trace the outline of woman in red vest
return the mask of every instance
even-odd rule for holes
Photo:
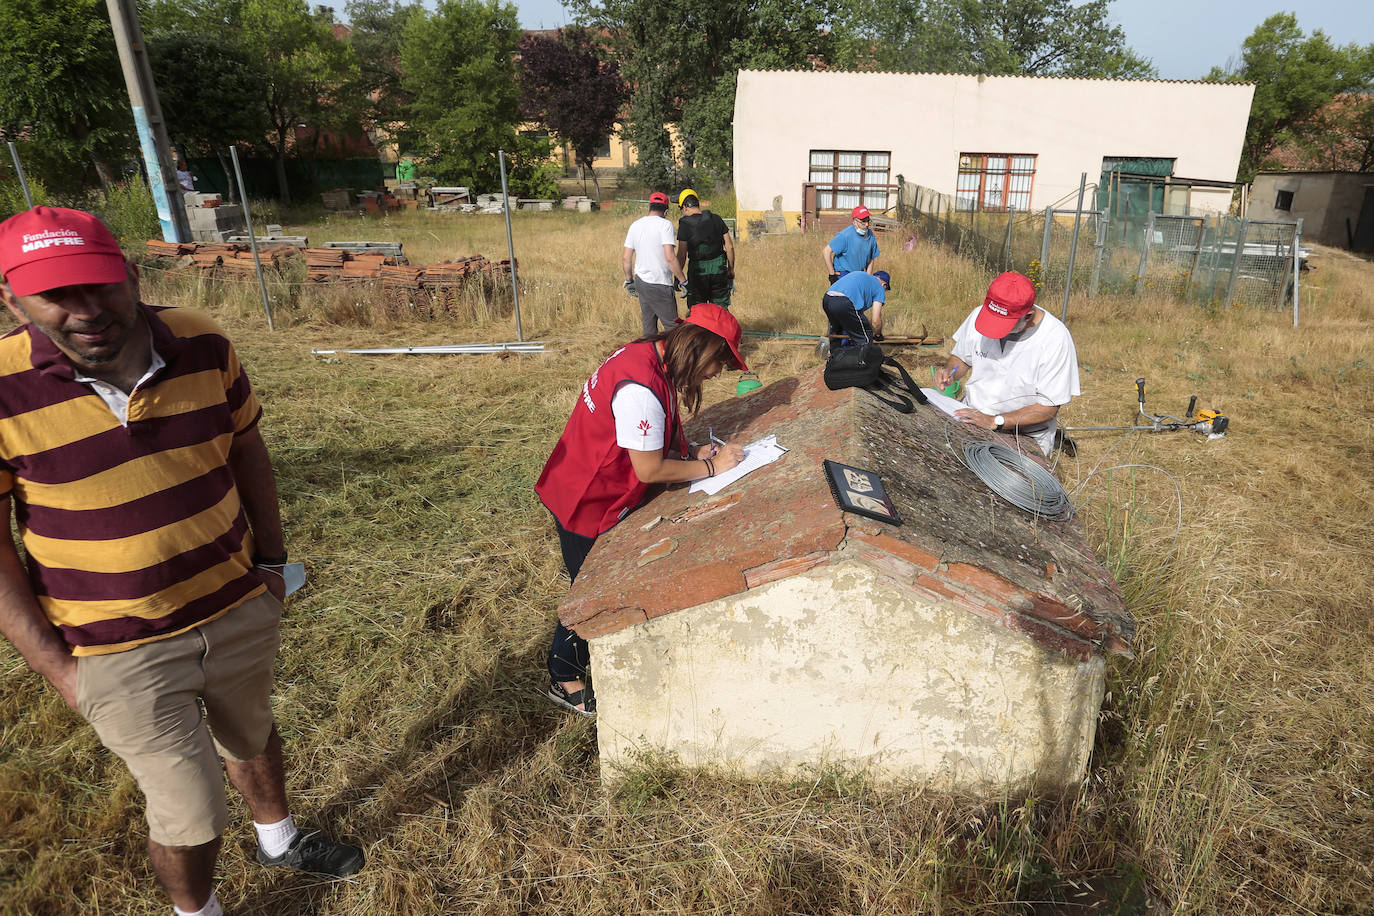
[[[634,341],[615,351],[584,385],[571,416],[536,485],[536,492],[554,517],[565,566],[574,581],[595,540],[643,501],[651,485],[698,480],[732,468],[744,458],[739,445],[706,443],[690,457],[680,421],[681,405],[694,414],[700,405],[703,382],[718,375],[727,365],[740,371],[747,368],[738,350],[743,332],[733,314],[716,304],[694,305],[689,317],[668,331]],[[595,697],[586,678],[590,658],[586,642],[558,623],[549,654],[550,699],[576,713],[590,717],[595,711]]]

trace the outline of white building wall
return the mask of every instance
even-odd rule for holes
[[[841,562],[642,623],[589,641],[598,705],[597,731],[603,774],[613,778],[648,751],[667,752],[686,764],[764,776],[836,767],[883,780],[917,781],[938,789],[999,793],[1010,787],[1071,785],[1083,776],[1091,750],[1105,685],[1103,657],[1076,662],[998,624],[947,603],[928,603],[863,562]]]
[[[801,212],[801,185],[807,180],[809,151],[816,149],[892,151],[892,175],[953,195],[960,153],[1036,154],[1037,159],[1031,206],[1035,210],[1076,196],[1082,171],[1096,183],[1104,156],[1176,158],[1174,174],[1186,178],[1234,181],[1254,87],[1249,84],[924,74],[766,71],[745,71],[739,73],[734,126],[734,174],[740,218],[770,209],[779,194],[785,214]],[[1230,193],[1222,190],[1214,203],[1205,191],[1194,193],[1195,205],[1224,209]]]

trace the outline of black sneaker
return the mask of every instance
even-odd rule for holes
[[[590,718],[595,717],[596,709],[596,701],[590,682],[587,682],[582,690],[570,693],[558,681],[552,681],[547,695],[556,704],[577,715]]]
[[[359,847],[330,841],[324,838],[319,831],[299,832],[286,852],[274,857],[266,855],[260,845],[257,850],[257,861],[264,866],[292,868],[315,874],[340,878],[356,874],[364,865],[364,853]]]

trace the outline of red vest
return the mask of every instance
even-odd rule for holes
[[[674,443],[684,459],[687,455],[686,442],[679,422],[677,394],[660,361],[654,343],[630,343],[614,352],[584,385],[564,431],[549,458],[536,485],[537,494],[566,530],[594,538],[614,526],[629,510],[639,505],[649,487],[636,476],[627,450],[618,445],[611,404],[614,394],[623,383],[638,383],[650,389],[664,407],[667,425],[663,455],[668,456]]]

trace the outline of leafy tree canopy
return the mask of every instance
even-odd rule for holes
[[[1143,78],[1157,75],[1154,66],[1127,46],[1124,30],[1108,21],[1109,0],[1090,0],[1082,5],[1069,0],[851,0],[845,11],[857,66],[902,71],[979,73],[993,75],[1046,75],[1105,78]]]
[[[505,150],[510,163],[508,180],[512,193],[552,197],[543,165],[549,146],[517,136],[520,94],[514,57],[521,34],[514,5],[493,0],[442,0],[433,14],[412,16],[406,25],[401,50],[402,88],[412,95],[408,125],[400,133],[403,148],[428,157],[430,168],[439,178],[482,191],[500,189],[498,150]]]
[[[638,149],[640,177],[660,186],[695,180],[696,169],[704,169],[720,179],[729,179],[732,168],[732,127],[737,71],[743,68],[810,68],[815,63],[833,64],[839,46],[831,26],[838,18],[842,0],[571,0],[568,4],[585,24],[606,30],[633,90],[626,134]],[[670,140],[668,125],[677,128],[677,149]]]
[[[111,175],[107,161],[119,162],[135,147],[132,116],[104,0],[0,0],[0,139],[18,141],[28,175],[43,179],[52,190],[73,191],[87,184],[93,166],[105,179]]]
[[[597,147],[605,141],[613,129],[626,96],[626,87],[616,63],[604,59],[590,34],[582,28],[571,26],[561,30],[556,38],[528,34],[520,43],[520,83],[522,95],[521,113],[525,118],[541,122],[554,134],[571,144],[579,161],[590,171]]]
[[[1374,76],[1374,45],[1363,47],[1356,45],[1335,46],[1320,29],[1306,36],[1293,13],[1279,13],[1269,17],[1244,41],[1240,65],[1213,69],[1204,79],[1219,81],[1255,83],[1255,91],[1242,152],[1239,180],[1249,181],[1278,144],[1286,139],[1302,140],[1321,128],[1316,117],[1336,96],[1344,92],[1369,89]]]
[[[424,13],[419,2],[402,3],[397,0],[350,0],[345,11],[352,31],[350,41],[359,63],[357,84],[349,90],[358,97],[367,99],[367,116],[375,123],[394,131],[404,119],[404,112],[412,97],[402,87],[400,68],[401,49],[406,26],[412,16]]]
[[[262,101],[267,95],[267,77],[257,61],[238,45],[213,35],[174,31],[157,33],[148,38],[149,55],[169,136],[178,146],[201,155],[225,153],[229,146],[242,142],[258,144],[269,128]]]

